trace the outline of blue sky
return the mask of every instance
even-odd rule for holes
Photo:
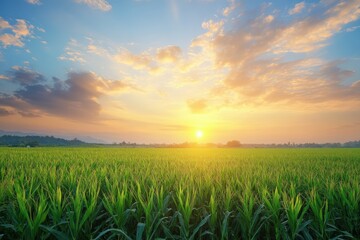
[[[3,0],[0,4],[0,120],[2,130],[16,130],[65,135],[90,135],[111,141],[124,140],[151,142],[172,142],[191,141],[194,134],[199,128],[204,130],[204,141],[224,141],[238,138],[247,142],[328,141],[355,140],[360,133],[360,82],[360,49],[357,44],[360,37],[360,0],[301,1],[175,0],[126,0],[122,1],[100,0]],[[309,129],[312,134],[304,135],[302,129]],[[60,129],[55,126],[65,126]]]

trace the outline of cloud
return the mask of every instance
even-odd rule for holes
[[[14,32],[16,36],[25,36],[30,35],[30,29],[34,27],[26,22],[25,20],[21,19],[17,19],[17,23],[13,28],[13,32]]]
[[[306,15],[302,15],[296,19],[284,21],[271,15],[266,14],[267,9],[263,8],[256,14],[245,12],[238,19],[214,21],[210,20],[203,23],[202,27],[208,31],[193,40],[191,47],[200,47],[202,53],[207,55],[217,68],[214,72],[224,72],[224,77],[214,82],[212,88],[203,94],[203,99],[214,98],[224,106],[255,105],[261,106],[274,104],[283,106],[300,105],[308,105],[328,103],[328,106],[335,104],[340,107],[347,103],[360,102],[360,84],[346,84],[347,80],[353,76],[353,72],[339,67],[344,63],[340,61],[329,62],[312,56],[316,54],[317,50],[328,45],[328,40],[342,29],[347,24],[360,18],[360,2],[353,0],[348,1],[339,1],[332,4],[321,2],[308,11]],[[210,107],[215,102],[188,100],[187,105],[192,112],[196,113]]]
[[[0,107],[4,107],[11,108],[22,116],[37,116],[45,114],[55,115],[67,118],[89,120],[93,120],[98,118],[102,108],[98,100],[112,92],[120,91],[128,88],[132,88],[132,86],[121,81],[115,81],[107,80],[91,72],[69,72],[67,80],[61,80],[54,77],[51,85],[38,83],[38,81],[34,81],[26,85],[22,84],[23,88],[16,90],[13,95],[5,94],[0,94]],[[41,74],[37,74],[41,79],[43,78]]]
[[[21,40],[20,38],[15,35],[11,35],[11,34],[6,33],[2,35],[0,35],[0,41],[5,47],[9,46],[13,46],[22,47],[24,46],[24,44]]]
[[[38,5],[42,4],[41,3],[40,0],[27,0],[25,1],[31,4]]]
[[[224,9],[222,13],[224,17],[225,16],[229,16],[236,8],[237,7],[236,0],[230,0],[230,5]]]
[[[166,63],[170,63],[177,62],[181,57],[182,52],[180,47],[176,46],[168,46],[166,47],[165,47],[157,49],[157,52],[156,56],[159,62]]]
[[[0,30],[3,29],[11,28],[11,26],[8,21],[4,20],[1,16],[0,18]]]
[[[1,35],[0,36],[0,41],[4,47],[11,46],[23,47],[24,46],[24,42],[23,41],[25,37],[29,37],[33,36],[31,30],[35,27],[24,20],[22,19],[17,19],[15,25],[10,25],[9,22],[0,17],[0,30],[3,29],[3,30],[7,29],[11,31],[12,32],[7,32]]]
[[[7,76],[7,79],[13,82],[22,86],[32,85],[40,83],[47,81],[46,80],[43,75],[40,74],[34,71],[24,67],[14,66],[9,72],[9,76]]]
[[[191,100],[187,100],[187,105],[191,112],[197,114],[205,113],[208,107],[207,101],[204,99],[189,99]]]
[[[202,28],[208,30],[210,34],[211,33],[215,33],[219,31],[223,26],[224,25],[224,21],[213,22],[215,21],[212,20],[207,21],[202,23]]]
[[[286,27],[281,32],[281,37],[276,44],[278,44],[280,51],[299,52],[308,52],[316,50],[327,45],[328,44],[324,42],[341,30],[343,26],[358,19],[360,15],[360,2],[357,0],[351,0],[347,1],[341,1],[336,5],[324,10],[322,8],[326,8],[328,5],[320,5],[319,9],[315,9],[310,15],[301,20],[297,21]],[[323,10],[320,14],[315,11],[317,10]]]
[[[269,15],[265,17],[264,20],[265,23],[270,23],[274,20],[274,16],[273,15]]]
[[[0,79],[6,80],[9,79],[7,76],[0,74]]]
[[[87,51],[90,53],[95,54],[99,56],[105,57],[109,57],[110,55],[110,53],[105,49],[99,46],[94,44],[95,43],[90,43],[87,47]]]
[[[352,32],[360,28],[360,26],[354,26],[352,27],[347,28],[346,27],[345,32]]]
[[[8,109],[2,108],[0,106],[0,117],[2,117],[11,115],[15,114],[13,112],[6,110]]]
[[[140,54],[137,55],[132,53],[128,50],[127,49],[123,49],[119,54],[113,55],[113,59],[118,63],[122,64],[127,65],[137,70],[142,70],[144,69],[154,73],[158,71],[159,69],[157,64],[154,60],[153,56],[149,53],[148,52],[144,52]]]
[[[80,3],[86,4],[87,5],[94,9],[97,9],[103,11],[110,11],[112,7],[106,0],[75,0],[75,2]]]
[[[38,111],[29,104],[21,99],[9,94],[0,93],[0,107],[4,108],[9,108],[12,110],[8,112],[10,112],[14,114],[17,113],[22,113],[23,115],[30,114],[37,114],[34,112]]]
[[[293,7],[295,8],[290,9],[288,13],[290,14],[288,15],[292,15],[296,14],[301,13],[301,12],[305,7],[305,3],[304,1],[299,3],[298,3]]]
[[[79,44],[75,39],[70,39],[66,47],[65,48],[65,52],[58,58],[63,61],[68,61],[81,63],[81,64],[86,62],[86,61],[81,50],[79,50],[80,45]]]

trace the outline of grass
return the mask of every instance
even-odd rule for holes
[[[190,239],[360,239],[360,149],[117,149],[95,148],[35,148],[31,149],[9,148],[0,148],[0,239]]]

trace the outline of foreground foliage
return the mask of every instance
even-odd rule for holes
[[[121,149],[99,148],[52,148],[22,149],[0,148],[0,239],[159,239],[336,239],[360,238],[360,149]]]

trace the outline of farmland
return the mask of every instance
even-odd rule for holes
[[[154,239],[158,238],[177,239],[319,239],[341,238],[345,239],[360,238],[360,149],[200,149],[61,148],[0,148],[0,239]]]

